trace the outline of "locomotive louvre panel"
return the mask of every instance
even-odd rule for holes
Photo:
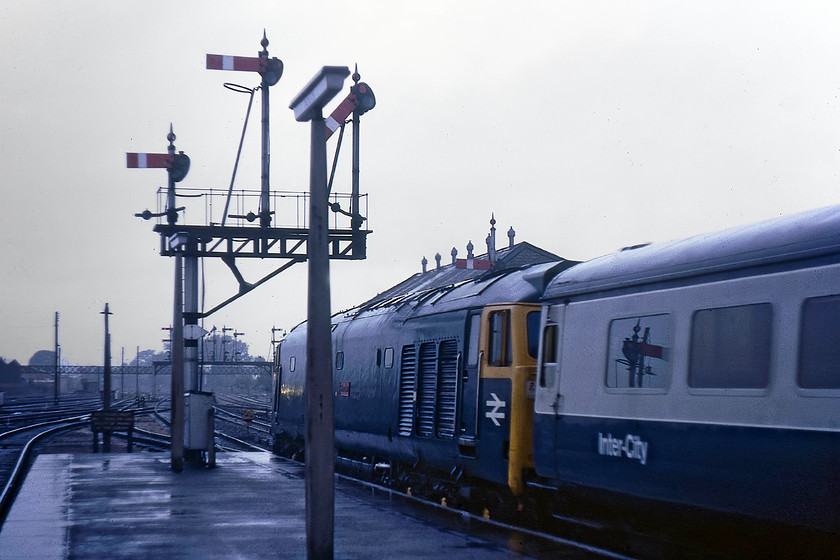
[[[458,379],[458,345],[456,340],[445,340],[440,343],[439,354],[439,373],[437,415],[437,426],[436,435],[440,438],[450,438],[454,436],[455,430],[456,406]]]
[[[421,436],[430,437],[434,434],[434,429],[437,389],[437,344],[433,342],[424,342],[420,346],[417,381],[417,418],[416,433]]]
[[[398,432],[400,436],[408,436],[412,434],[414,423],[414,411],[416,396],[416,375],[417,369],[416,348],[413,344],[404,346],[402,350],[399,389],[399,409]]]

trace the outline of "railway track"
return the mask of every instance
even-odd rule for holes
[[[0,481],[2,488],[0,495],[0,522],[5,519],[31,460],[36,446],[41,442],[64,432],[75,430],[87,426],[90,420],[90,414],[69,417],[26,425],[7,430],[0,434]]]
[[[21,483],[39,448],[67,433],[90,428],[91,413],[100,408],[101,402],[96,399],[65,399],[57,405],[51,401],[32,401],[4,406],[0,415],[0,490],[0,524],[5,518]],[[133,444],[163,451],[169,447],[169,437],[139,428],[134,429]],[[115,408],[134,411],[138,415],[151,414],[153,409],[135,408],[132,401],[115,402]],[[82,446],[79,442],[71,442],[71,450],[81,450]],[[115,431],[111,437],[125,439],[128,435]],[[92,437],[85,437],[86,442],[92,441]],[[86,444],[85,451],[91,449]]]

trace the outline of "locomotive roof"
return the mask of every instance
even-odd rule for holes
[[[365,312],[380,309],[403,308],[407,306],[419,313],[424,309],[434,312],[465,306],[465,300],[469,299],[468,305],[479,305],[487,301],[537,301],[549,279],[560,270],[574,263],[522,241],[512,247],[498,250],[496,264],[493,269],[467,268],[451,264],[416,274],[359,306],[345,313],[351,316],[356,316]],[[481,255],[474,260],[486,262],[486,255]]]
[[[573,295],[621,288],[694,276],[747,268],[833,254],[840,254],[840,205],[810,211],[716,232],[694,236],[682,240],[660,243],[624,250],[581,263],[561,273],[550,282],[544,294],[544,299],[560,298]]]

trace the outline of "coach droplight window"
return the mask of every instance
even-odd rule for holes
[[[541,367],[540,387],[553,387],[556,380],[558,355],[557,351],[558,339],[558,326],[555,324],[547,324],[543,331],[543,350],[541,360],[542,369]]]

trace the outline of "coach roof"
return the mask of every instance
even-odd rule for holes
[[[593,259],[569,268],[551,281],[544,294],[544,299],[553,299],[591,292],[611,290],[705,274],[709,274],[829,255],[840,255],[840,205],[814,210],[712,233],[699,235],[681,240],[654,244],[624,250]]]

